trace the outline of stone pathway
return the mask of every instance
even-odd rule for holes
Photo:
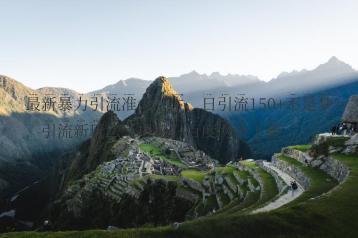
[[[297,183],[298,184],[298,188],[294,193],[292,196],[292,190],[288,190],[288,192],[278,198],[277,200],[273,201],[265,206],[261,208],[257,209],[252,212],[254,215],[254,213],[267,212],[278,208],[292,201],[301,195],[304,191],[304,190],[301,185]],[[272,165],[271,162],[264,162],[264,166],[265,166],[275,171],[283,180],[289,187],[291,182],[292,181],[294,180],[291,176]]]

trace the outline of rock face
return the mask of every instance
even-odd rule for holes
[[[141,225],[145,222],[153,222],[155,225],[184,220],[188,217],[197,217],[199,212],[189,211],[197,201],[201,201],[202,194],[210,193],[210,189],[206,188],[199,182],[188,179],[177,180],[169,177],[180,176],[182,170],[190,168],[205,170],[217,163],[212,157],[222,162],[236,159],[239,155],[240,142],[233,129],[225,120],[218,116],[200,109],[195,109],[189,104],[184,102],[165,77],[159,77],[147,89],[134,114],[124,121],[119,120],[116,114],[110,111],[103,115],[90,139],[81,144],[80,148],[69,154],[57,168],[56,177],[56,194],[51,205],[50,213],[55,225],[60,228],[105,227],[113,222],[123,227]],[[229,186],[223,188],[226,195],[230,198],[236,197]],[[204,210],[199,214],[206,214],[211,210]],[[145,209],[148,213],[141,214]],[[98,205],[99,200],[102,205]]]
[[[62,184],[60,185],[61,191],[69,181],[78,179],[82,176],[94,170],[97,166],[103,162],[115,159],[115,156],[112,150],[114,143],[123,136],[131,134],[123,125],[123,124],[113,112],[109,111],[103,115],[96,128],[91,138],[82,144],[77,152],[66,156],[73,160],[63,163],[62,168],[58,168],[58,172],[62,178]]]
[[[275,154],[272,158],[272,164],[276,167],[288,174],[298,182],[305,190],[309,188],[310,184],[311,181],[309,179],[300,169],[282,160],[276,158],[276,156]]]
[[[201,109],[195,109],[189,104],[184,102],[179,95],[171,86],[168,80],[164,77],[158,77],[147,89],[134,114],[124,121],[133,129],[136,134],[144,135],[146,134],[179,140],[189,143],[197,148],[202,150],[221,162],[226,162],[237,159],[240,154],[240,142],[234,130],[227,121],[219,116]]]
[[[358,123],[358,95],[354,95],[350,97],[343,114],[342,119],[343,122],[354,123]]]
[[[171,86],[168,80],[163,77],[159,77],[148,87],[139,104],[134,114],[125,121],[136,133],[141,135],[148,134],[153,134],[162,137],[177,139],[186,142],[192,142],[191,131],[190,132],[188,113],[192,108],[189,104],[184,103],[180,96]]]

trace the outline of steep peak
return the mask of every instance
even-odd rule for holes
[[[168,78],[164,77],[165,76],[161,76],[154,80],[154,81],[148,88],[146,93],[149,93],[150,95],[165,96],[172,97],[178,100],[181,104],[180,106],[183,107],[184,105],[179,93],[175,91],[175,90],[171,85]]]
[[[337,58],[336,56],[332,56],[326,63],[326,65],[334,65],[332,66],[341,65],[347,66],[351,67],[349,65],[342,61]]]
[[[321,65],[317,67],[317,69],[324,70],[334,70],[340,72],[354,72],[354,69],[348,64],[340,60],[335,56],[332,56],[326,63],[322,64]]]
[[[192,110],[192,106],[184,102],[181,97],[179,93],[175,91],[168,79],[164,76],[160,76],[153,81],[146,90],[144,94],[137,107],[135,114],[137,115],[141,115],[144,113],[150,113],[152,114],[161,111],[165,109],[167,114],[170,111],[175,111],[179,109],[185,111]]]
[[[196,70],[192,70],[191,72],[181,75],[180,77],[184,77],[182,76],[187,77],[200,77],[201,76]]]
[[[107,136],[112,133],[113,133],[114,128],[116,128],[121,122],[117,116],[113,111],[108,111],[102,116],[94,132],[94,135],[101,137],[103,137]]]
[[[332,56],[328,61],[329,64],[329,62],[334,63],[341,62],[336,56]]]
[[[222,75],[218,72],[212,72],[209,77],[212,78],[221,78],[225,76]]]

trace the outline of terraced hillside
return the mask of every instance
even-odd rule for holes
[[[178,182],[177,190],[185,190],[184,194],[194,199],[188,214],[198,218],[167,226],[151,227],[131,229],[121,229],[113,231],[98,230],[40,233],[33,232],[5,234],[1,237],[357,237],[358,231],[354,228],[358,217],[358,183],[357,179],[358,171],[357,136],[349,137],[319,135],[313,145],[302,145],[283,148],[280,154],[275,154],[271,162],[257,161],[242,161],[221,167],[217,166],[207,170],[201,170],[193,168],[185,168],[176,176],[157,175],[154,180],[169,180]],[[299,196],[292,195],[288,185],[291,179],[297,181],[302,192]],[[140,186],[141,181],[134,181]]]
[[[252,162],[230,163],[225,166],[219,166],[217,161],[212,159],[203,152],[184,142],[156,137],[133,138],[125,136],[113,144],[111,150],[115,159],[101,164],[92,172],[77,180],[71,182],[60,198],[53,204],[51,219],[57,229],[78,229],[99,228],[103,229],[109,226],[128,227],[152,224],[160,225],[194,219],[199,217],[223,212],[228,207],[232,207],[231,211],[240,211],[245,207],[245,212],[267,202],[275,196],[277,192],[274,178],[269,174]],[[99,199],[103,202],[101,206],[96,205]],[[93,220],[94,216],[99,218]]]

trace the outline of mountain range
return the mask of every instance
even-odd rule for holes
[[[315,132],[328,130],[331,125],[339,121],[341,105],[345,103],[350,95],[357,93],[358,73],[349,65],[333,57],[313,70],[294,71],[289,73],[282,73],[276,78],[268,82],[262,81],[255,76],[247,75],[222,75],[218,73],[213,73],[209,75],[192,72],[168,79],[175,89],[179,92],[177,96],[182,100],[189,101],[195,110],[187,115],[179,116],[199,126],[201,122],[198,116],[193,116],[199,108],[204,108],[203,101],[205,94],[217,98],[225,94],[234,98],[239,94],[249,98],[286,98],[292,95],[303,100],[306,95],[316,96],[322,94],[328,94],[336,104],[324,113],[317,111],[310,113],[297,111],[294,113],[288,110],[271,110],[265,111],[261,108],[246,112],[213,110],[228,120],[237,131],[240,138],[246,140],[252,149],[254,158],[267,158],[278,149],[289,144],[307,142],[313,133],[304,133],[304,129],[317,128]],[[44,172],[52,166],[62,152],[72,148],[88,138],[90,133],[82,137],[69,140],[49,140],[43,136],[47,125],[60,125],[65,120],[77,121],[82,119],[88,123],[99,119],[105,110],[94,111],[89,98],[97,94],[105,97],[132,95],[138,103],[152,81],[131,78],[83,95],[70,89],[60,88],[42,88],[34,90],[6,76],[0,76],[0,129],[1,133],[0,142],[2,149],[0,153],[0,187],[3,195],[7,196],[42,177]],[[40,98],[50,95],[60,96],[65,94],[77,100],[80,96],[88,99],[88,110],[78,110],[74,112],[49,111],[45,112],[30,112],[26,110],[25,98],[35,94]],[[279,124],[279,137],[266,137],[273,124]],[[130,117],[135,111],[122,111],[115,112],[121,120]],[[181,128],[185,131],[171,131],[182,139],[189,128]],[[139,118],[138,126],[147,123]],[[159,125],[149,125],[145,128],[155,128]],[[136,110],[139,116],[141,105]],[[259,131],[251,129],[259,127]],[[13,173],[18,173],[14,178]]]

